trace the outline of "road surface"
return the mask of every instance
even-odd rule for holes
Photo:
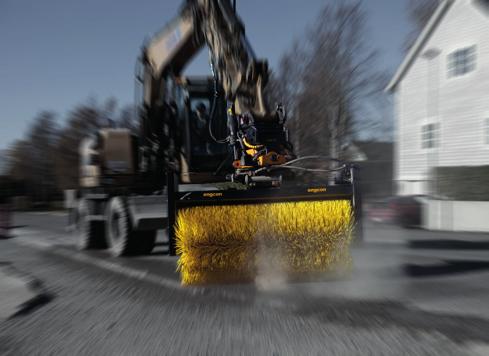
[[[15,316],[0,322],[0,355],[293,355],[489,355],[489,235],[435,233],[418,230],[404,230],[388,226],[366,224],[366,241],[353,249],[354,267],[351,274],[343,276],[326,276],[323,280],[287,284],[275,275],[264,275],[253,285],[214,286],[202,288],[181,287],[175,269],[177,259],[167,256],[163,234],[158,247],[151,256],[118,259],[110,257],[106,251],[76,252],[73,236],[65,231],[66,214],[52,213],[22,213],[15,216],[15,238],[0,241],[0,265],[8,266],[33,280],[43,295],[29,304]]]

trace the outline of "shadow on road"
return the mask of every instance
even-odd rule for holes
[[[407,243],[409,248],[418,249],[436,249],[459,250],[489,250],[489,241],[478,241],[456,240],[443,240],[438,239],[434,240],[411,240]]]
[[[0,240],[4,240],[11,239],[17,236],[14,233],[10,232],[6,234],[8,235],[0,235]],[[12,230],[20,228],[24,228],[28,226],[26,225],[14,225],[9,227],[8,230]]]
[[[456,274],[460,274],[484,270],[489,270],[489,262],[485,261],[462,261],[458,260],[454,261],[450,260],[445,260],[440,263],[429,265],[424,265],[408,264],[404,265],[404,271],[406,275],[418,278]]]
[[[448,314],[436,313],[410,308],[402,303],[395,301],[367,301],[355,300],[355,302],[345,299],[324,298],[316,299],[307,298],[293,309],[296,314],[303,318],[306,317],[315,318],[324,323],[336,323],[357,328],[373,329],[377,326],[385,328],[389,325],[401,327],[417,333],[424,331],[429,332],[436,331],[457,342],[480,341],[485,343],[489,342],[489,335],[487,331],[489,327],[489,321],[483,318],[471,316],[460,316]]]
[[[7,234],[9,235],[0,235],[0,240],[6,240],[11,239],[15,237],[16,237],[16,236],[12,234]]]
[[[169,256],[169,250],[167,249],[168,250],[164,250],[156,251],[151,253],[151,256]]]
[[[20,310],[10,317],[10,319],[16,318],[18,317],[27,315],[31,313],[52,301],[54,298],[54,294],[43,292],[20,306]]]

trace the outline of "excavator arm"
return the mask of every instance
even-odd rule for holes
[[[143,138],[148,141],[146,146],[159,147],[154,157],[158,160],[165,156],[166,166],[170,166],[176,151],[171,149],[180,145],[169,143],[176,138],[170,135],[165,138],[151,141],[156,132],[163,132],[161,125],[173,126],[175,121],[171,113],[172,87],[178,77],[197,52],[205,46],[209,48],[211,65],[217,87],[222,88],[221,97],[229,103],[227,123],[228,133],[226,140],[232,147],[234,174],[231,178],[244,182],[252,179],[260,168],[283,164],[294,158],[285,123],[285,113],[280,105],[274,112],[269,112],[264,95],[264,88],[268,80],[268,66],[266,61],[257,59],[245,35],[245,29],[229,0],[187,0],[182,7],[178,16],[171,22],[144,47],[142,60],[144,71],[143,79],[144,87],[144,102],[149,120],[143,119]],[[279,182],[281,177],[275,175],[270,181]],[[164,169],[165,164],[156,170]],[[178,135],[178,129],[173,131]]]
[[[205,45],[209,48],[213,70],[216,77],[224,92],[225,99],[234,104],[234,112],[237,116],[248,112],[257,120],[269,119],[275,117],[269,113],[263,95],[263,89],[268,79],[268,67],[266,61],[258,61],[245,35],[244,27],[234,10],[229,0],[187,0],[177,17],[149,42],[143,52],[144,74],[144,96],[145,104],[151,107],[159,100],[164,97],[165,81],[168,76],[179,76],[185,67],[199,50]]]

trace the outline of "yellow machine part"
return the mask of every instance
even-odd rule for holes
[[[285,164],[287,161],[286,157],[282,155],[280,155],[275,152],[270,152],[264,155],[263,155],[258,158],[258,162],[259,166],[263,166],[278,165]]]
[[[187,208],[178,212],[176,231],[177,252],[180,257],[178,266],[183,284],[232,283],[253,281],[259,273],[260,265],[265,264],[278,268],[290,277],[302,274],[327,272],[339,267],[349,266],[351,261],[349,249],[353,227],[353,218],[351,205],[349,201],[338,200],[332,201],[271,203],[251,205],[206,206]]]
[[[288,161],[284,155],[280,155],[273,151],[260,155],[258,158],[258,165],[262,167],[266,166],[275,165],[280,165],[285,163]],[[263,147],[263,145],[251,145],[244,137],[243,143],[247,148],[246,152],[248,155],[253,157],[257,154],[259,149]]]

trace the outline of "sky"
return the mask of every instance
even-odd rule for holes
[[[71,108],[92,98],[102,101],[110,97],[116,98],[120,105],[134,103],[134,68],[142,43],[176,15],[182,0],[0,0],[0,149],[4,149],[16,139],[21,138],[34,116],[41,110],[50,110],[58,112],[60,124]],[[247,35],[258,57],[267,58],[272,69],[276,67],[283,52],[291,45],[292,41],[302,35],[306,27],[315,20],[322,6],[328,2],[340,0],[237,0],[239,14],[246,26]],[[405,0],[363,0],[364,7],[368,14],[368,36],[372,46],[378,49],[380,54],[379,69],[392,73],[402,60],[401,45],[409,29],[405,11]],[[206,53],[201,53],[187,69],[186,74],[209,74]]]

